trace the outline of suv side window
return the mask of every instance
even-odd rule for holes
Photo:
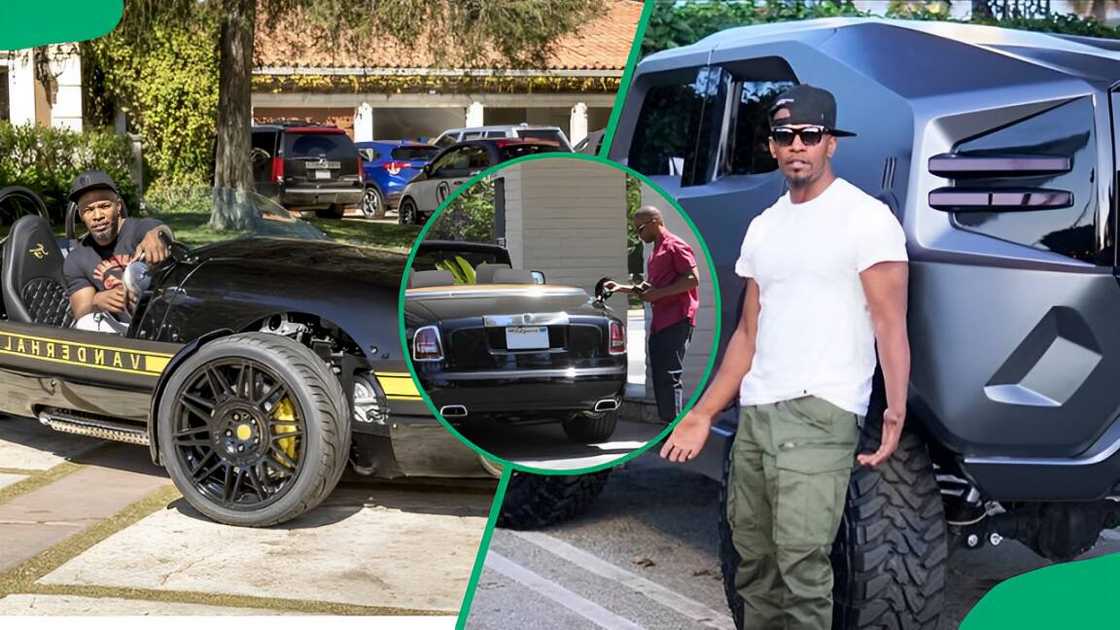
[[[985,156],[1047,155],[1071,158],[1072,169],[1068,172],[1028,177],[989,177],[954,180],[955,185],[983,191],[992,191],[1042,188],[1073,192],[1073,205],[1069,208],[994,212],[957,212],[953,214],[954,223],[960,228],[1092,263],[1113,265],[1112,250],[1103,251],[1097,240],[1098,197],[1095,186],[1097,143],[1093,126],[1094,114],[1090,97],[1082,97],[958,144],[953,151],[958,154]]]
[[[503,138],[507,137],[506,131],[502,131],[490,131],[486,132],[485,137],[488,138]]]
[[[468,171],[480,171],[490,166],[490,160],[487,152],[485,148],[481,146],[470,146],[464,152],[466,155]]]
[[[769,126],[767,112],[779,93],[798,82],[789,64],[776,56],[731,62],[720,66],[709,66],[652,74],[654,83],[648,90],[640,112],[629,156],[629,165],[645,175],[681,176],[681,186],[704,184],[727,175],[750,175],[772,172],[778,168],[768,149]]]
[[[447,173],[452,169],[455,162],[460,159],[463,149],[460,148],[449,151],[445,153],[432,163],[431,172],[433,177],[444,177],[451,176]]]

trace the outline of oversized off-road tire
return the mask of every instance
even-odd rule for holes
[[[947,556],[946,528],[940,494],[926,446],[917,433],[906,430],[893,456],[876,470],[857,465],[850,480],[844,513],[831,554],[834,576],[834,630],[858,630],[885,628],[904,630],[937,628],[944,603],[945,571]],[[743,628],[743,602],[734,586],[735,571],[740,559],[732,543],[730,528],[726,518],[727,484],[730,458],[725,458],[720,496],[719,547],[726,596],[737,628]],[[879,427],[870,421],[861,439],[861,452],[872,452],[879,443]],[[881,417],[881,407],[877,413],[874,404],[868,418]]]
[[[315,212],[317,216],[321,218],[338,219],[342,219],[344,216],[344,206],[337,204],[333,204],[325,208],[317,209]]]
[[[261,527],[288,521],[315,507],[334,489],[346,466],[351,440],[351,415],[342,386],[327,364],[309,349],[289,338],[266,333],[241,333],[208,342],[181,364],[169,377],[158,405],[158,441],[161,459],[176,486],[190,505],[211,519],[231,525]]]
[[[618,418],[618,410],[603,412],[580,412],[563,420],[562,425],[564,431],[569,439],[582,444],[593,444],[607,441],[616,429]]]
[[[571,519],[585,512],[594,502],[602,491],[609,476],[609,469],[582,475],[538,475],[516,472],[511,477],[499,516],[497,525],[504,528],[525,530],[542,528]]]

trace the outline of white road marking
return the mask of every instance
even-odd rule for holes
[[[539,532],[508,530],[509,533],[535,545],[581,568],[604,578],[615,581],[643,595],[652,600],[681,614],[706,627],[722,630],[735,630],[733,621],[729,615],[712,609],[701,603],[682,595],[648,579],[621,568],[555,537]]]
[[[514,562],[491,549],[487,555],[485,566],[555,602],[607,630],[643,630],[641,626],[619,616],[542,576]]]

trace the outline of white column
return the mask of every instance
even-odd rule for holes
[[[10,123],[15,124],[35,124],[35,100],[34,75],[32,59],[33,53],[31,49],[24,49],[13,52],[9,68],[8,79],[9,83]]]
[[[367,102],[362,102],[356,109],[354,120],[354,142],[371,141],[374,139],[373,128],[373,107]]]
[[[82,108],[81,59],[76,46],[52,46],[49,53],[51,55],[50,70],[55,79],[57,88],[54,101],[51,106],[51,127],[64,128],[80,132],[82,128]]]
[[[467,127],[478,127],[484,125],[484,107],[482,103],[478,101],[474,101],[466,108],[465,125]]]
[[[571,108],[569,140],[573,146],[586,137],[588,133],[588,108],[585,102],[578,102]]]

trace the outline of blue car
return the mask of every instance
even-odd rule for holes
[[[365,191],[360,208],[367,218],[383,218],[386,210],[397,206],[403,189],[411,180],[440,150],[437,146],[404,140],[376,140],[356,143],[364,173]]]

